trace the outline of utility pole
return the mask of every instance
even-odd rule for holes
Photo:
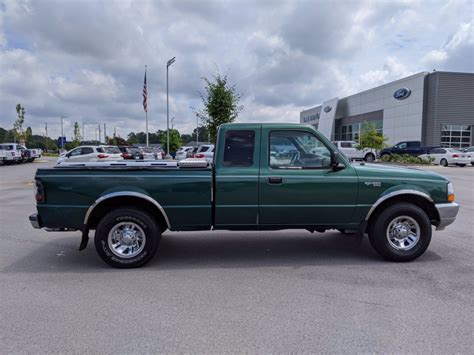
[[[82,143],[83,145],[85,141],[84,128],[84,122],[82,122]]]
[[[106,123],[104,123],[104,140],[105,144],[108,144],[107,140],[106,127]]]
[[[101,126],[99,123],[98,127],[99,137],[99,145],[101,142]]]
[[[48,126],[46,121],[45,123],[45,143],[44,141],[45,145],[45,150],[48,151]]]

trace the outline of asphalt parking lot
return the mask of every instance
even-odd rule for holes
[[[32,229],[27,216],[35,211],[31,182],[36,168],[52,164],[43,158],[43,162],[0,167],[0,320],[0,353],[25,352],[37,353],[66,352],[128,353],[137,352],[251,352],[408,353],[474,353],[474,257],[474,167],[428,168],[451,178],[461,210],[455,223],[443,231],[435,232],[429,250],[415,262],[401,264],[381,261],[367,241],[333,232],[311,234],[304,231],[166,233],[161,241],[159,255],[144,269],[118,270],[108,267],[98,258],[91,242],[85,251],[79,253],[80,232],[50,233]]]

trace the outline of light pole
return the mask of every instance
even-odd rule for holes
[[[166,68],[167,69],[166,73],[167,89],[167,157],[171,156],[170,155],[169,133],[169,68],[175,61],[175,57],[174,57],[169,60],[168,60]]]

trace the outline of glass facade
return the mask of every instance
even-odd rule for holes
[[[471,138],[471,134],[472,126],[462,125],[442,125],[441,130],[441,147],[458,148],[466,148],[470,146]]]
[[[358,142],[359,140],[360,133],[364,126],[365,122],[358,122],[360,123],[355,123],[347,125],[335,125],[334,138],[335,141],[354,141]],[[375,124],[379,133],[382,133],[383,129],[383,120],[374,120],[369,122]]]

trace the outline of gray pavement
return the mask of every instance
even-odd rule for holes
[[[415,262],[400,264],[381,261],[367,241],[333,232],[322,234],[290,230],[274,232],[231,232],[166,233],[161,241],[159,255],[144,269],[118,270],[107,267],[98,257],[91,243],[85,251],[77,252],[81,233],[49,233],[32,229],[26,217],[35,211],[32,184],[35,169],[52,162],[36,162],[31,164],[0,167],[0,353],[25,352],[37,353],[66,352],[122,353],[167,352],[307,352],[348,353],[374,352],[395,353],[473,353],[474,285],[473,279],[474,167],[458,168],[429,167],[452,179],[461,208],[457,221],[444,231],[435,232],[429,250]]]

